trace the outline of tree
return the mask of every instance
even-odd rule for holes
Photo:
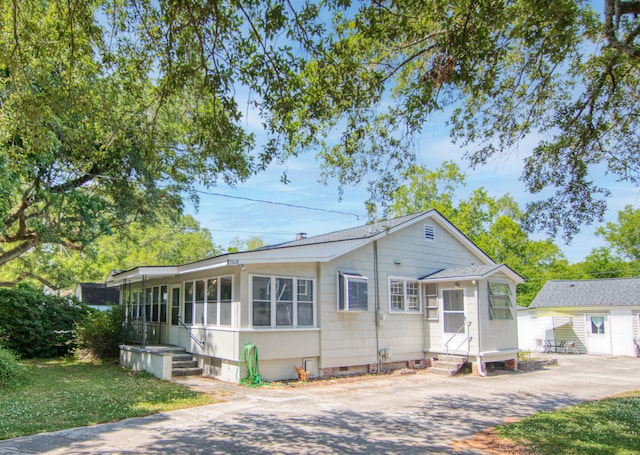
[[[195,185],[233,184],[264,168],[278,153],[274,146],[259,154],[253,152],[254,137],[241,126],[235,82],[263,97],[263,105],[277,104],[287,88],[279,82],[296,67],[288,46],[268,45],[274,34],[293,23],[279,19],[281,6],[254,2],[224,4],[220,2],[158,2],[149,0],[33,1],[10,0],[0,3],[0,267],[39,247],[52,255],[60,244],[67,250],[79,250],[102,235],[109,234],[134,221],[149,225],[158,214],[178,216],[182,208],[182,199],[186,194],[196,199]],[[302,27],[306,19],[298,13],[295,27]]]
[[[518,286],[518,305],[528,306],[547,279],[560,276],[569,267],[560,249],[550,239],[540,240],[532,240],[520,224],[522,214],[516,202],[508,194],[498,198],[492,198],[484,188],[478,188],[472,191],[467,199],[460,199],[459,192],[465,184],[465,175],[455,163],[445,162],[440,168],[434,171],[427,170],[423,167],[413,167],[408,175],[409,183],[401,186],[392,194],[392,200],[389,206],[392,216],[399,216],[414,212],[436,208],[496,262],[507,264],[525,278],[526,282]]]
[[[627,205],[623,210],[618,212],[618,223],[608,222],[605,226],[598,229],[597,234],[603,237],[620,256],[628,260],[640,262],[640,209],[634,209],[631,205]]]
[[[384,204],[398,183],[397,175],[415,162],[415,143],[426,123],[435,116],[449,111],[453,138],[461,142],[469,162],[474,167],[511,152],[524,137],[540,137],[527,159],[521,177],[531,193],[551,195],[528,205],[525,225],[528,229],[541,228],[552,236],[560,232],[569,240],[583,224],[602,220],[609,191],[598,185],[593,174],[598,168],[636,185],[640,182],[640,115],[637,88],[640,84],[640,1],[603,0],[604,14],[600,19],[587,0],[508,0],[492,1],[462,0],[450,1],[430,0],[384,1],[372,0],[355,6],[348,2],[331,2],[340,13],[335,15],[332,30],[301,72],[299,96],[302,102],[278,121],[285,124],[292,118],[305,128],[290,131],[287,144],[304,148],[312,144],[320,147],[325,177],[336,177],[343,185],[368,179],[373,198]]]
[[[258,236],[253,236],[243,241],[240,237],[236,236],[232,240],[227,250],[229,253],[243,251],[250,251],[265,246],[264,241]]]
[[[220,254],[222,249],[213,243],[209,231],[201,228],[199,223],[191,216],[186,215],[175,220],[159,217],[156,225],[146,226],[138,222],[134,222],[122,228],[116,233],[100,237],[80,251],[68,250],[60,246],[52,248],[42,244],[5,267],[0,275],[5,285],[14,284],[24,278],[37,281],[54,290],[71,287],[78,282],[103,282],[112,270],[127,270],[140,265],[172,265],[181,264]]]

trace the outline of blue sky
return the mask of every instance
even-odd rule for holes
[[[204,227],[211,231],[214,242],[226,249],[234,238],[246,239],[257,235],[269,245],[294,239],[297,232],[305,232],[310,236],[356,226],[367,222],[364,203],[367,199],[366,182],[358,186],[346,188],[342,200],[338,200],[337,183],[331,182],[326,186],[319,183],[320,171],[313,150],[282,165],[273,164],[267,171],[233,188],[221,186],[204,190],[228,196],[200,194],[200,208],[196,213],[191,206],[186,207]],[[483,186],[491,196],[498,197],[508,193],[523,207],[528,202],[535,200],[536,196],[530,195],[519,180],[523,167],[523,160],[536,144],[536,137],[531,137],[521,143],[518,149],[507,156],[493,160],[483,167],[472,170],[462,158],[463,151],[450,141],[443,117],[442,122],[437,119],[424,127],[417,150],[419,163],[436,170],[447,159],[456,162],[467,176],[466,193]],[[617,221],[617,212],[629,204],[638,209],[640,202],[640,189],[628,183],[617,182],[614,178],[603,173],[593,176],[597,183],[609,189],[612,194],[608,202],[607,221]],[[571,262],[582,261],[594,248],[605,245],[594,233],[597,226],[583,226],[581,231],[568,246],[560,239],[554,240]],[[257,134],[259,146],[262,133],[259,120],[254,112],[248,110],[243,126]],[[284,206],[276,204],[287,204],[341,212],[337,213]],[[284,185],[279,181],[284,169],[291,183]],[[237,198],[266,200],[274,203],[256,202]],[[593,6],[599,11],[603,7],[598,0]],[[544,238],[538,233],[531,238]],[[459,194],[463,199],[468,194]]]
[[[217,195],[201,193],[199,210],[195,213],[192,206],[188,209],[204,227],[210,230],[215,243],[226,248],[236,236],[244,240],[256,235],[270,244],[293,240],[297,232],[305,232],[310,236],[352,227],[366,223],[366,212],[364,204],[368,197],[365,183],[355,187],[346,187],[342,201],[338,200],[337,186],[334,181],[325,186],[319,182],[320,174],[314,151],[311,151],[282,165],[271,165],[268,170],[233,188],[226,186],[221,186],[204,190]],[[461,149],[451,142],[444,126],[433,125],[425,128],[418,147],[419,162],[435,170],[447,159],[458,163],[467,176],[466,193],[480,187],[486,188],[491,196],[498,197],[508,193],[522,206],[536,198],[526,192],[524,186],[519,180],[524,158],[535,143],[535,138],[531,138],[521,144],[518,150],[505,157],[496,159],[483,167],[471,169],[463,159]],[[615,221],[619,210],[628,204],[638,208],[640,201],[640,189],[626,183],[618,183],[608,175],[597,176],[599,183],[603,184],[613,193],[608,202],[607,220]],[[565,245],[559,238],[556,243],[572,263],[583,260],[592,249],[605,244],[594,232],[597,226],[585,226],[569,245]],[[280,178],[285,169],[291,182],[286,185],[280,182]],[[315,210],[281,205],[286,204],[319,209]],[[242,198],[262,200],[272,203],[247,200]],[[252,128],[250,120],[245,126]],[[532,238],[545,237],[538,234]]]

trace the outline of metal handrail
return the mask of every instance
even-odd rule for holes
[[[457,335],[463,330],[471,325],[471,321],[465,321],[451,336],[444,344],[446,349],[446,353],[447,359],[446,361],[447,369],[449,368],[449,344],[454,338]],[[466,342],[469,343],[471,338],[468,334],[456,347],[455,351]],[[469,352],[469,345],[467,351],[467,357]]]
[[[205,342],[199,339],[196,335],[192,333],[191,328],[185,325],[182,320],[178,317],[177,320],[180,326],[181,326],[185,329],[186,329],[192,339],[201,346],[204,346]]]

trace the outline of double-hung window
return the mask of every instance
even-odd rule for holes
[[[419,285],[417,281],[398,278],[389,278],[390,312],[420,312],[419,292],[418,294]]]
[[[356,273],[352,273],[338,272],[338,310],[343,311],[366,311],[368,308],[368,284],[367,277]]]
[[[256,327],[309,327],[314,325],[314,282],[310,279],[291,277],[265,276],[252,276],[251,296],[252,304],[252,325]]]
[[[512,304],[511,299],[512,294],[510,287],[507,283],[488,281],[489,292],[490,314],[491,319],[500,320],[510,320],[514,318],[511,311]]]

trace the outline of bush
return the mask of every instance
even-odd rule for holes
[[[0,290],[0,345],[24,358],[32,358],[36,357],[47,358],[67,355],[74,347],[74,326],[87,316],[87,307],[73,298],[62,298],[57,296],[47,295],[27,284],[21,284],[14,288]]]
[[[76,325],[77,345],[78,348],[77,353],[82,356],[90,356],[96,358],[105,359],[114,358],[118,356],[122,332],[122,307],[118,306],[114,306],[105,311],[92,310],[84,320]]]
[[[19,365],[14,355],[9,351],[1,347],[0,348],[0,390],[14,389],[27,382],[27,374],[23,367]]]

